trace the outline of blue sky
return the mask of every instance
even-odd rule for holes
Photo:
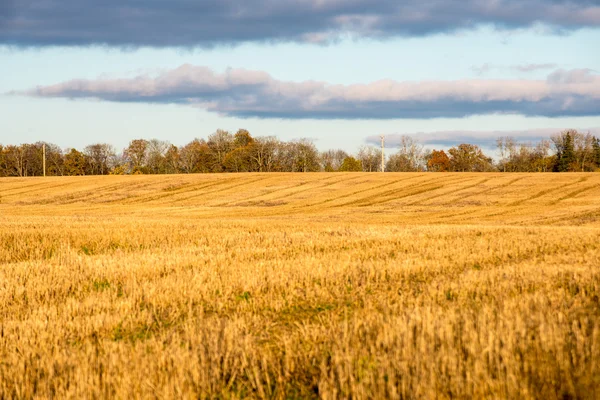
[[[211,1],[199,1],[206,7],[196,10],[199,21],[215,7],[214,17],[242,28],[206,31],[193,24],[180,33],[169,24],[133,17],[137,30],[132,32],[130,15],[165,15],[184,26],[187,10],[179,10],[165,1],[148,2],[155,10],[125,10],[107,3],[107,21],[94,17],[93,2],[83,1],[72,11],[80,23],[73,23],[73,18],[61,20],[64,10],[50,4],[41,16],[20,5],[38,0],[15,0],[0,20],[0,143],[14,144],[44,140],[66,147],[81,147],[94,142],[107,142],[121,148],[134,138],[156,138],[182,145],[197,137],[205,137],[219,128],[233,131],[244,127],[255,135],[274,135],[285,140],[303,137],[312,138],[319,149],[341,148],[353,153],[373,135],[412,134],[434,147],[449,147],[454,131],[457,141],[468,140],[489,148],[490,139],[505,132],[530,139],[547,135],[551,131],[571,127],[596,132],[600,124],[600,28],[600,8],[587,1],[571,2],[570,17],[560,18],[562,1],[525,0],[517,4],[535,5],[538,14],[526,19],[527,8],[510,9],[511,0],[443,3],[461,10],[468,18],[447,11],[443,20],[407,1],[411,8],[398,10],[388,1],[367,2],[383,13],[376,16],[359,1],[305,0],[289,1],[290,10],[266,1],[251,0],[266,11],[256,15],[244,10],[232,13]],[[507,12],[476,8],[485,3],[506,3]],[[338,8],[338,3],[353,4],[352,10]],[[102,28],[117,15],[121,21]],[[349,14],[361,23],[348,22]],[[387,13],[398,12],[389,22]],[[406,17],[420,12],[418,19]],[[241,3],[227,0],[234,7]]]

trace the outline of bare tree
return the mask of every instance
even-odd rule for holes
[[[338,171],[341,167],[344,161],[349,155],[344,151],[340,149],[335,150],[331,150],[325,151],[320,153],[320,159],[321,169],[327,172]]]
[[[46,147],[46,152],[47,172],[49,176],[62,176],[65,174],[64,161],[64,154],[62,150],[58,145],[50,143],[45,143]]]
[[[357,157],[361,162],[364,172],[375,172],[380,170],[381,162],[381,150],[375,147],[371,146],[364,146],[364,145],[360,147]]]
[[[180,150],[180,165],[183,171],[187,173],[203,173],[210,172],[213,159],[213,155],[211,150],[205,141],[201,139],[196,139],[189,143]]]
[[[315,145],[309,139],[302,139],[294,141],[285,144],[284,151],[285,156],[282,160],[283,164],[283,170],[291,172],[315,172],[320,170],[319,155]]]
[[[26,165],[25,167],[27,172],[26,173],[27,176],[43,176],[43,150],[44,142],[38,142],[33,144],[26,144],[22,145],[25,149]]]
[[[534,162],[534,170],[537,172],[550,172],[554,163],[554,158],[550,154],[550,150],[551,144],[549,140],[542,140],[536,144],[534,151],[535,155]]]
[[[573,137],[575,154],[578,166],[582,172],[587,171],[592,171],[596,168],[593,161],[594,157],[594,149],[593,151],[594,138],[589,132],[585,134],[578,132],[576,132]]]
[[[6,160],[6,151],[3,145],[1,143],[0,146],[0,177],[4,177],[8,176],[8,166]]]
[[[224,130],[219,129],[208,137],[207,144],[211,151],[213,156],[212,159],[212,164],[211,166],[213,171],[218,172],[222,171],[224,168],[223,162],[227,153],[228,153],[233,149],[234,137],[229,132]]]
[[[26,158],[25,149],[21,146],[9,145],[4,148],[5,154],[5,160],[7,171],[7,175],[12,176],[19,176],[21,177],[26,176]]]
[[[423,147],[417,140],[410,136],[404,135],[400,139],[399,150],[396,154],[391,155],[386,165],[386,170],[392,172],[415,172],[424,170],[424,156]]]
[[[146,165],[149,172],[153,174],[158,174],[165,173],[166,169],[166,161],[165,156],[171,145],[169,142],[156,139],[153,139],[148,142],[147,151],[146,149],[147,156],[147,160]]]
[[[14,175],[22,177],[42,175],[42,143],[36,144],[22,144],[18,146],[11,145],[5,148],[5,161],[9,170],[12,170]]]
[[[97,143],[85,147],[83,152],[86,157],[90,174],[95,175],[104,175],[110,172],[111,163],[116,155],[116,151],[112,145],[104,143]]]
[[[507,172],[507,168],[513,155],[515,151],[516,145],[516,140],[512,137],[504,136],[506,137],[501,137],[496,140],[497,147],[499,151],[500,155],[500,166],[503,172]]]
[[[277,165],[280,160],[282,149],[281,142],[272,136],[255,138],[250,148],[249,154],[251,162],[251,166],[252,170],[260,172],[270,172],[277,169]]]

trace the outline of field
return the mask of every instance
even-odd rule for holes
[[[0,398],[542,398],[600,398],[600,174],[370,174],[356,173],[276,174],[243,174],[0,179]]]

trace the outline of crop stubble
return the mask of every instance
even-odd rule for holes
[[[596,398],[600,395],[600,174],[320,174],[259,174],[0,179],[0,398],[63,397],[168,398],[183,397],[254,398],[455,398]]]

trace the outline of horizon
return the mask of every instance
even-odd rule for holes
[[[8,79],[0,80],[0,143],[50,141],[66,148],[80,148],[98,137],[121,148],[135,138],[167,140],[178,145],[208,135],[218,127],[231,131],[244,127],[257,136],[274,136],[286,141],[307,136],[321,150],[340,147],[347,152],[369,143],[369,137],[411,135],[425,142],[438,139],[447,148],[466,140],[459,135],[466,132],[468,141],[490,151],[490,135],[541,138],[568,128],[600,133],[600,57],[593,50],[600,39],[600,7],[585,1],[547,2],[541,0],[481,2],[450,1],[433,5],[360,0],[345,2],[303,0],[275,4],[262,0],[240,3],[235,1],[199,2],[188,8],[182,1],[158,2],[137,6],[108,1],[100,9],[91,1],[50,4],[34,0],[25,3],[12,1],[0,8],[0,74]]]
[[[595,138],[600,138],[600,128],[581,130],[566,128],[557,130],[543,129],[528,132],[510,131],[491,131],[487,132],[457,131],[427,133],[421,132],[416,133],[384,135],[384,146],[386,159],[396,153],[392,150],[400,150],[402,138],[410,138],[425,151],[441,150],[446,152],[451,148],[464,144],[474,145],[480,148],[486,155],[491,157],[495,162],[499,160],[498,140],[506,138],[514,140],[515,145],[532,148],[543,141],[552,142],[552,137],[564,132],[573,130],[584,135],[588,134]],[[169,140],[152,137],[139,137],[133,139],[123,146],[118,146],[111,142],[91,141],[78,147],[70,146],[63,146],[58,143],[47,140],[38,140],[34,142],[8,143],[0,142],[0,146],[17,146],[43,144],[58,146],[65,154],[72,149],[84,152],[87,147],[100,144],[111,146],[117,155],[121,155],[134,140],[144,140],[148,142],[157,140],[174,146],[180,150],[196,140],[207,142],[211,135],[219,131],[224,131],[234,135],[236,132],[246,130],[254,139],[272,137],[283,143],[292,143],[302,141],[308,141],[313,144],[320,153],[342,150],[350,156],[356,156],[362,147],[381,148],[381,136],[375,135],[365,138],[365,142],[351,151],[340,147],[321,148],[312,138],[305,138],[299,137],[288,140],[283,140],[276,136],[258,135],[243,128],[235,130],[218,129],[204,136],[197,136],[184,143],[174,143]],[[550,154],[556,154],[556,148],[551,143]],[[429,136],[424,140],[418,137],[420,134]],[[475,134],[486,135],[478,138]]]

